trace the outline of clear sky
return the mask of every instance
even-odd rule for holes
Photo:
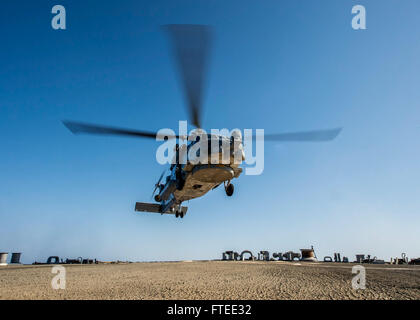
[[[420,57],[420,2],[416,0],[383,0],[253,1],[249,0],[87,1],[22,1],[2,0],[0,8],[0,251],[21,252],[25,263],[43,260],[51,255],[139,261],[219,258],[225,249],[280,252],[314,246],[319,257],[339,252],[353,260],[356,253],[371,254],[387,260],[405,252],[411,257],[420,256]],[[134,212],[135,201],[150,201],[153,186],[163,169],[154,159],[158,141],[94,136],[73,136],[60,122],[67,119],[148,130],[167,128],[177,129],[178,121],[188,119],[166,37],[158,26],[169,23],[211,24],[214,28],[215,36],[204,108],[204,128],[263,128],[267,133],[344,127],[338,139],[328,143],[265,143],[265,172],[260,176],[242,176],[235,182],[235,195],[229,199],[220,187],[202,198],[190,201],[188,214],[184,219]],[[351,27],[351,7],[357,4],[365,4],[367,12],[367,30],[354,31]],[[63,4],[67,11],[67,30],[56,31],[51,28],[51,7],[56,4]]]

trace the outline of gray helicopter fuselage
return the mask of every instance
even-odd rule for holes
[[[207,141],[201,141],[201,147],[207,144],[207,155],[203,156],[203,147],[196,152],[191,152],[193,147],[198,147],[197,145],[200,141],[193,141],[183,149],[181,146],[175,156],[178,161],[173,161],[164,185],[161,185],[158,198],[162,202],[162,206],[168,207],[168,209],[178,207],[182,202],[203,196],[208,192],[223,183],[239,177],[242,171],[239,166],[245,158],[241,138],[235,139],[209,134]]]

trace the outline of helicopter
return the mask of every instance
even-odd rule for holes
[[[173,159],[169,168],[165,169],[155,184],[152,196],[157,203],[136,202],[134,211],[167,214],[173,214],[177,218],[183,218],[189,208],[182,206],[183,202],[204,196],[205,194],[223,184],[227,196],[231,197],[234,193],[234,186],[231,181],[239,177],[242,172],[241,165],[245,158],[243,145],[244,141],[240,130],[231,130],[231,137],[219,134],[207,134],[202,128],[201,117],[204,86],[212,38],[212,28],[205,25],[181,24],[172,24],[163,26],[171,42],[173,55],[185,96],[191,124],[197,128],[187,136],[172,134],[165,134],[165,140],[174,139],[180,142],[175,144]],[[64,125],[74,134],[88,134],[111,135],[155,139],[159,136],[157,132],[122,128],[98,125],[72,121],[63,121]],[[336,138],[341,131],[341,128],[332,129],[263,135],[265,141],[297,142],[317,142],[330,141]],[[210,152],[199,154],[204,145]],[[198,152],[190,152],[197,148]]]

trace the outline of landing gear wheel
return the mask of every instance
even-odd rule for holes
[[[234,191],[234,185],[230,183],[225,187],[225,189],[226,195],[230,197],[233,195]]]
[[[176,211],[175,213],[175,217],[178,218],[183,218],[184,217],[184,213],[181,211]]]

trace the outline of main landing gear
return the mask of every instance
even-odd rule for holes
[[[226,181],[225,184],[225,191],[227,196],[231,197],[233,195],[234,191],[234,185],[230,183],[230,180],[226,185]]]

